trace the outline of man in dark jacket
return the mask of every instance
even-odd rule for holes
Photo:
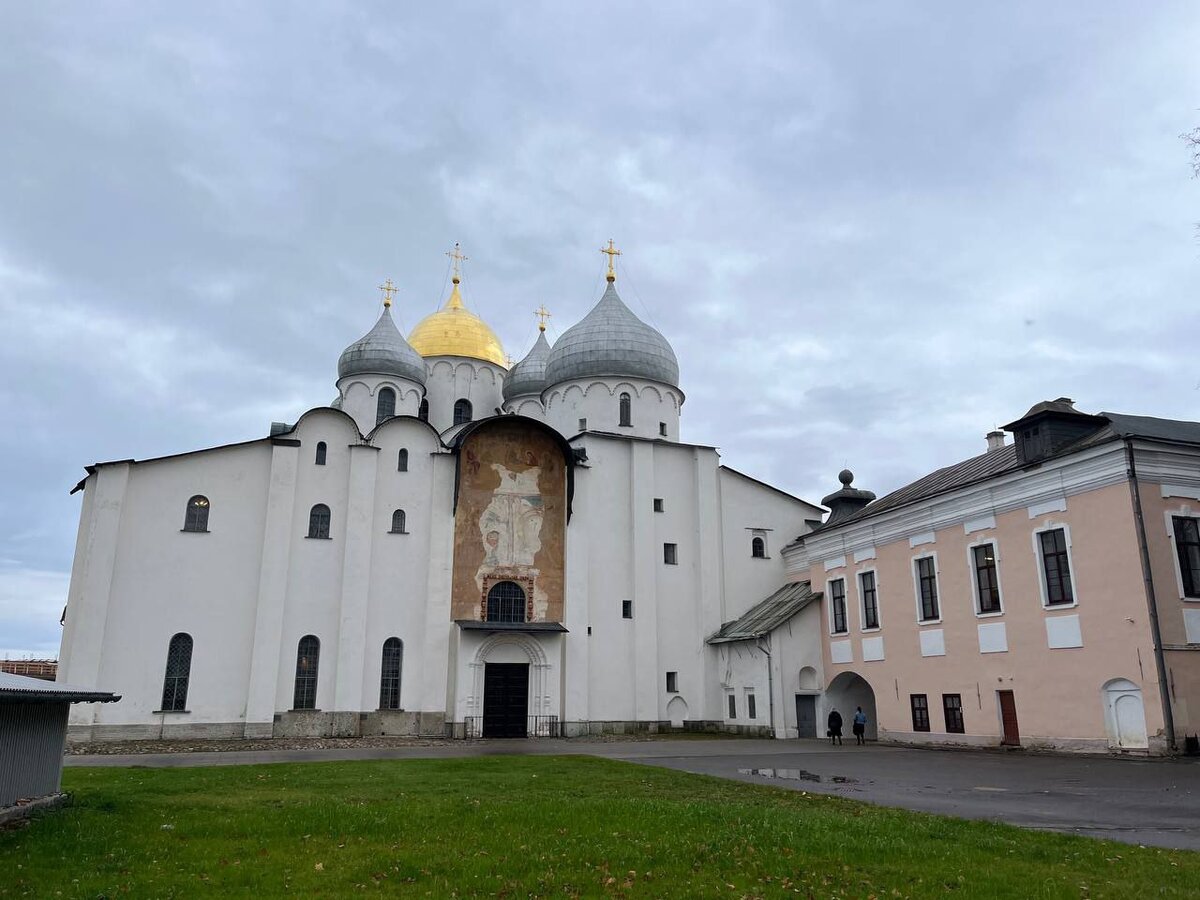
[[[828,734],[832,744],[842,745],[842,718],[839,712],[834,708],[830,713],[828,719]]]

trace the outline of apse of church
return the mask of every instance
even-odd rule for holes
[[[452,617],[457,620],[486,620],[504,622],[558,622],[562,621],[568,470],[561,445],[549,432],[524,422],[499,420],[473,430],[459,447],[452,590]]]

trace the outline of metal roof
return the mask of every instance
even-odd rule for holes
[[[756,639],[773,631],[822,595],[813,593],[809,582],[796,582],[787,584],[765,599],[749,609],[738,619],[724,624],[720,630],[706,640],[710,644]]]
[[[622,301],[611,280],[601,299],[585,318],[570,328],[556,341],[548,359],[545,374],[546,388],[565,381],[588,377],[625,376],[643,378],[678,387],[679,379],[678,361],[673,350],[661,333],[638,318]]]
[[[502,393],[505,400],[519,396],[540,394],[544,386],[546,367],[551,348],[543,331],[539,331],[539,336],[533,347],[523,359],[512,367],[504,381]]]
[[[456,624],[463,630],[480,630],[492,632],[498,632],[502,631],[536,633],[544,632],[553,633],[564,633],[568,631],[561,623],[553,622],[506,622],[471,620],[455,620]]]
[[[364,336],[345,349],[338,360],[338,378],[359,374],[393,375],[413,381],[421,385],[425,385],[427,375],[424,359],[403,337],[394,323],[389,308],[385,307],[376,325]]]
[[[8,673],[0,672],[0,702],[58,701],[73,702],[114,702],[120,700],[121,696],[108,692],[95,690]]]

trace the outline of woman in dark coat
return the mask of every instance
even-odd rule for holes
[[[834,708],[830,713],[828,719],[828,734],[832,744],[842,745],[842,718],[839,712]]]

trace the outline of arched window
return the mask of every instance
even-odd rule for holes
[[[455,402],[453,410],[453,425],[457,425],[472,421],[472,405],[469,400],[461,399]]]
[[[619,400],[619,426],[631,426],[631,397],[629,393],[621,393]]]
[[[379,709],[401,709],[400,698],[401,678],[403,655],[403,644],[399,638],[391,637],[383,643]]]
[[[379,390],[377,398],[377,424],[395,415],[396,395],[393,389],[385,387]]]
[[[752,539],[752,558],[765,558],[765,543],[763,538],[757,536]]]
[[[429,404],[428,399],[422,399],[418,411],[418,418],[422,421],[428,422],[429,416]]]
[[[409,455],[407,449],[402,448],[398,452],[398,471],[403,472],[408,472],[408,457]]]
[[[193,643],[191,636],[185,633],[177,633],[170,639],[160,709],[164,711],[186,711],[186,707]]]
[[[316,692],[320,649],[320,641],[315,635],[306,635],[300,639],[298,646],[294,691],[293,710],[315,709]]]
[[[526,595],[523,589],[517,584],[511,581],[501,581],[492,586],[488,593],[487,600],[487,622],[509,622],[520,623],[526,621]]]
[[[183,531],[190,532],[207,532],[210,505],[207,496],[197,495],[190,498],[186,507],[185,520]]]
[[[326,464],[327,447],[326,443],[322,441],[317,443],[315,457],[315,464],[322,466]]]
[[[330,538],[330,529],[331,515],[329,507],[324,504],[317,504],[312,507],[310,514],[308,537],[326,539]]]
[[[402,534],[406,533],[406,517],[404,509],[396,509],[393,513],[392,520],[391,533]]]

